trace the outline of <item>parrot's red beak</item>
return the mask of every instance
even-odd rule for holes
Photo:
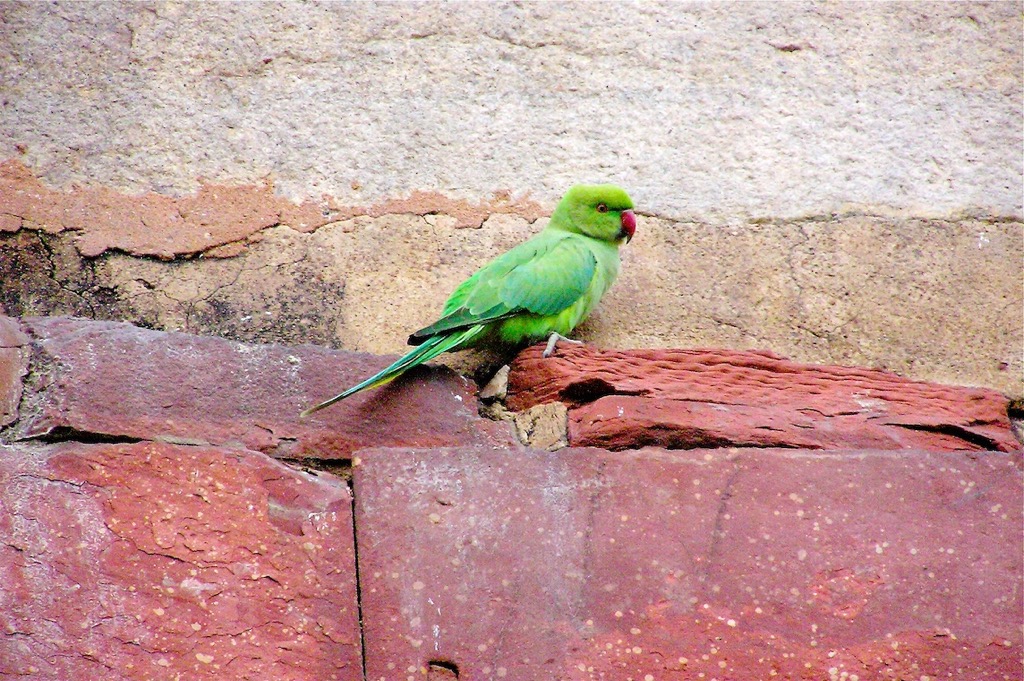
[[[636,228],[636,219],[632,210],[626,210],[621,213],[621,225],[620,234],[625,237],[627,243],[633,238]]]

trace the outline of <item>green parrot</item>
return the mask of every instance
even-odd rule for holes
[[[624,190],[614,185],[573,185],[557,206],[548,224],[540,233],[490,262],[457,287],[448,299],[438,320],[410,335],[408,343],[416,347],[383,370],[339,394],[302,412],[302,418],[363,390],[384,385],[410,369],[445,352],[465,349],[486,343],[507,346],[520,346],[549,339],[543,356],[549,356],[558,340],[563,340],[590,313],[618,275],[620,264],[618,248],[634,236],[636,224],[632,201]]]

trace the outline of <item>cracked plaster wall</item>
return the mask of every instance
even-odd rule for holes
[[[989,386],[1022,397],[1021,182],[1021,4],[700,4],[227,4],[196,7],[188,4],[7,3],[0,8],[0,157],[7,159],[0,188],[0,303],[8,314],[75,314],[256,341],[309,342],[371,352],[399,352],[409,330],[430,321],[455,283],[491,257],[533,233],[566,186],[580,180],[614,180],[627,186],[643,214],[619,281],[580,336],[606,347],[721,346],[770,349],[799,360],[884,367],[914,378]]]

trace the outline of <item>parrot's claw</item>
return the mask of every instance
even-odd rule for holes
[[[583,341],[568,338],[556,332],[553,332],[548,339],[546,347],[541,357],[548,358],[553,352],[558,341],[563,341],[582,345]]]

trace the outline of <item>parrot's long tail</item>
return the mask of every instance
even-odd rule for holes
[[[484,332],[485,325],[477,325],[446,335],[432,337],[412,350],[389,366],[379,372],[339,394],[302,412],[299,418],[304,418],[361,391],[381,386],[390,382],[408,370],[430,360],[444,352],[459,349],[466,346]]]

